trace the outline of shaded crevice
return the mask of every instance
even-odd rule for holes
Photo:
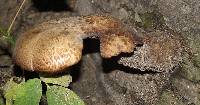
[[[67,2],[67,0],[32,0],[33,6],[34,7],[40,12],[55,11],[55,12],[68,11],[72,11],[72,7],[71,9]]]
[[[130,56],[134,53],[128,53],[130,54],[126,53],[123,53],[118,56],[114,57],[113,57],[109,59],[103,59],[102,65],[103,67],[103,72],[108,73],[112,72],[114,70],[119,70],[123,71],[127,73],[134,74],[156,74],[161,72],[152,71],[150,70],[142,71],[138,69],[131,68],[126,66],[124,66],[120,64],[119,65],[117,61],[119,61],[119,60],[122,56],[123,54],[123,58],[125,56]]]
[[[100,52],[100,43],[99,39],[95,39],[87,38],[88,39],[84,39],[83,44],[84,48],[83,46],[83,55],[87,54],[92,53]]]
[[[72,82],[75,82],[79,80],[81,75],[81,64],[82,60],[80,61],[79,62],[79,63],[75,65],[74,65],[71,67],[70,68],[69,74],[71,75],[73,79],[72,78]]]

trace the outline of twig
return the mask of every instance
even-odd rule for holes
[[[24,4],[26,0],[23,0],[20,6],[17,11],[17,12],[14,17],[7,31],[9,34],[10,32],[12,27],[18,15]]]

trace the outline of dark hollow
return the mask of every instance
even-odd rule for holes
[[[100,52],[100,41],[98,39],[94,39],[89,38],[85,39],[84,38],[83,46],[84,44],[83,55],[90,53],[93,53]]]
[[[105,73],[109,73],[113,71],[114,70],[119,70],[123,71],[127,73],[136,74],[156,74],[160,72],[151,71],[151,70],[142,71],[138,69],[131,68],[126,66],[121,65],[123,64],[118,64],[118,62],[121,57],[128,57],[132,55],[134,53],[122,53],[117,56],[115,56],[109,59],[103,59],[102,65],[103,67],[103,72]]]
[[[67,0],[32,0],[32,3],[35,8],[39,11],[41,12],[52,11],[58,12],[65,11],[71,11],[71,9],[67,3]]]

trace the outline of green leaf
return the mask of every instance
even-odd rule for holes
[[[83,101],[72,91],[67,88],[60,86],[52,85],[54,86],[48,86],[47,84],[47,91],[46,96],[47,94],[47,99],[48,105],[85,105]]]
[[[13,78],[11,78],[10,81],[8,81],[4,87],[4,95],[6,99],[6,105],[13,105],[13,100],[15,99],[13,99],[15,95],[15,94],[18,89],[20,85],[20,84],[15,83],[13,80]]]
[[[3,36],[7,42],[11,44],[11,45],[15,45],[15,41],[14,37],[10,35],[5,35],[7,36]],[[9,34],[11,33],[6,33]]]
[[[42,88],[41,81],[38,79],[30,79],[32,80],[28,80],[26,83],[22,83],[21,85],[16,92],[14,98],[14,105],[39,105],[40,99],[42,95]]]
[[[64,75],[60,75],[54,76],[53,77],[48,75],[40,74],[40,78],[43,82],[53,84],[62,86],[66,87],[70,86],[69,85],[72,81],[72,77],[68,74]]]
[[[23,82],[19,84],[15,83],[12,78],[4,87],[4,91],[6,100],[6,105],[39,105],[40,100],[42,93],[42,88],[41,81],[38,79],[33,79],[26,81],[28,82]]]
[[[14,37],[10,34],[11,33],[7,31],[0,26],[0,37],[1,35],[4,39],[6,41],[12,45],[14,46],[16,41]]]
[[[5,105],[3,97],[0,95],[0,105]]]

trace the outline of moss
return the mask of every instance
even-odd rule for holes
[[[165,28],[165,21],[163,15],[158,12],[154,11],[152,12],[140,13],[139,16],[142,21],[141,22],[137,22],[136,25],[143,28],[148,31],[160,29],[158,30],[164,30]]]
[[[181,69],[180,74],[184,77],[192,81],[200,81],[200,38],[196,37],[198,38],[192,38],[188,40],[187,41],[186,45],[187,45],[186,47],[188,48],[186,52],[183,53],[183,63],[181,65],[182,68]]]
[[[162,94],[160,99],[156,105],[184,105],[183,101],[182,103],[177,97],[176,98],[172,91],[168,90],[167,90],[162,93],[164,94]]]

